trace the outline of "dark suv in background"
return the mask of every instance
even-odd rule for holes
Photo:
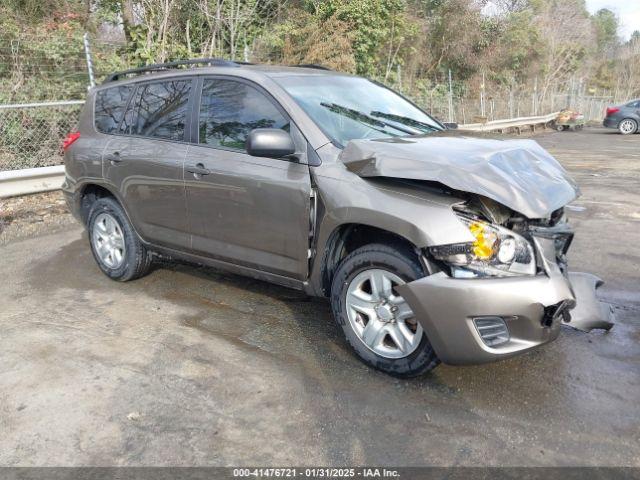
[[[334,316],[354,350],[365,363],[397,376],[409,376],[428,371],[441,361],[454,364],[479,363],[512,356],[554,340],[582,295],[595,306],[593,277],[568,274],[566,256],[573,234],[562,209],[579,191],[562,167],[534,141],[479,138],[450,131],[403,97],[374,81],[317,68],[242,65],[222,60],[206,59],[147,67],[118,73],[90,92],[77,129],[65,141],[66,179],[62,188],[73,212],[87,228],[91,249],[99,268],[113,280],[132,280],[147,273],[155,257],[169,257],[211,266],[330,298]],[[571,324],[599,325],[598,312],[587,307]],[[199,68],[175,68],[191,64],[205,65]]]
[[[621,105],[607,108],[606,113],[606,117],[603,123],[605,127],[618,129],[620,133],[627,135],[636,133],[639,131],[640,121],[640,99]]]

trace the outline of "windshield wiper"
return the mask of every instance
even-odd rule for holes
[[[375,130],[392,136],[393,134],[383,129],[389,127],[409,135],[415,135],[416,132],[411,130],[376,119],[362,112],[334,103],[328,103],[322,102],[320,105],[328,109],[334,113],[345,116],[353,120],[364,124]]]
[[[437,131],[440,130],[433,126],[428,124],[411,118],[395,114],[385,113],[378,111],[373,111],[369,114],[373,117],[378,117],[397,122],[415,129],[422,133]]]

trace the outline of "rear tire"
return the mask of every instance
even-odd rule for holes
[[[333,279],[331,291],[331,304],[334,318],[343,331],[347,341],[358,356],[366,364],[396,377],[410,377],[419,375],[431,370],[440,363],[420,324],[414,317],[409,306],[393,289],[395,285],[410,282],[424,276],[423,270],[415,255],[407,249],[379,244],[370,244],[357,249],[347,256],[340,264]]]
[[[636,133],[638,130],[638,123],[634,119],[626,118],[621,121],[618,126],[619,132],[624,135],[628,135]]]
[[[88,216],[87,225],[92,253],[96,262],[104,274],[113,280],[122,281],[127,281],[142,277],[148,273],[152,265],[151,256],[134,231],[121,205],[111,196],[97,199],[92,205]]]

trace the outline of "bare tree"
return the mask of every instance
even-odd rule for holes
[[[132,38],[131,31],[135,24],[134,9],[133,0],[121,0],[120,5],[124,34],[127,42],[131,42]]]
[[[635,98],[640,96],[640,37],[633,38],[625,45],[620,50],[618,61],[618,76],[620,80],[620,86],[622,90],[621,97],[625,99]]]
[[[583,61],[589,47],[593,42],[593,32],[589,18],[585,14],[582,0],[550,0],[544,4],[540,13],[535,17],[541,36],[545,41],[546,45],[541,66],[543,75],[539,98],[539,102],[543,101],[552,86],[566,80],[573,74]]]
[[[221,37],[222,27],[222,12],[224,0],[198,0],[197,6],[203,14],[209,30],[209,39],[207,49],[203,46],[201,49],[203,54],[207,53],[209,57],[212,57],[221,50],[222,41]]]
[[[504,14],[508,14],[522,11],[530,6],[529,0],[492,0],[488,2],[495,6],[498,12]]]
[[[246,46],[247,34],[251,27],[256,25],[265,24],[269,18],[269,13],[275,0],[197,0],[198,7],[204,16],[209,30],[209,43],[208,50],[209,56],[227,54],[233,59],[237,58],[240,47]]]

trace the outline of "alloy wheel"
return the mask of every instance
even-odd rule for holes
[[[637,128],[637,124],[632,120],[628,119],[621,121],[619,128],[622,134],[631,134],[635,132]]]
[[[347,289],[346,298],[346,305],[347,315],[352,328],[360,340],[371,350],[382,357],[396,359],[406,357],[415,351],[423,337],[423,329],[417,321],[413,312],[404,298],[395,292],[394,287],[405,283],[398,275],[382,269],[369,269],[361,272],[352,279]]]
[[[96,218],[93,225],[92,236],[92,242],[94,250],[102,263],[109,268],[113,269],[117,269],[123,264],[126,253],[126,247],[122,228],[114,217],[108,213],[99,213]]]

